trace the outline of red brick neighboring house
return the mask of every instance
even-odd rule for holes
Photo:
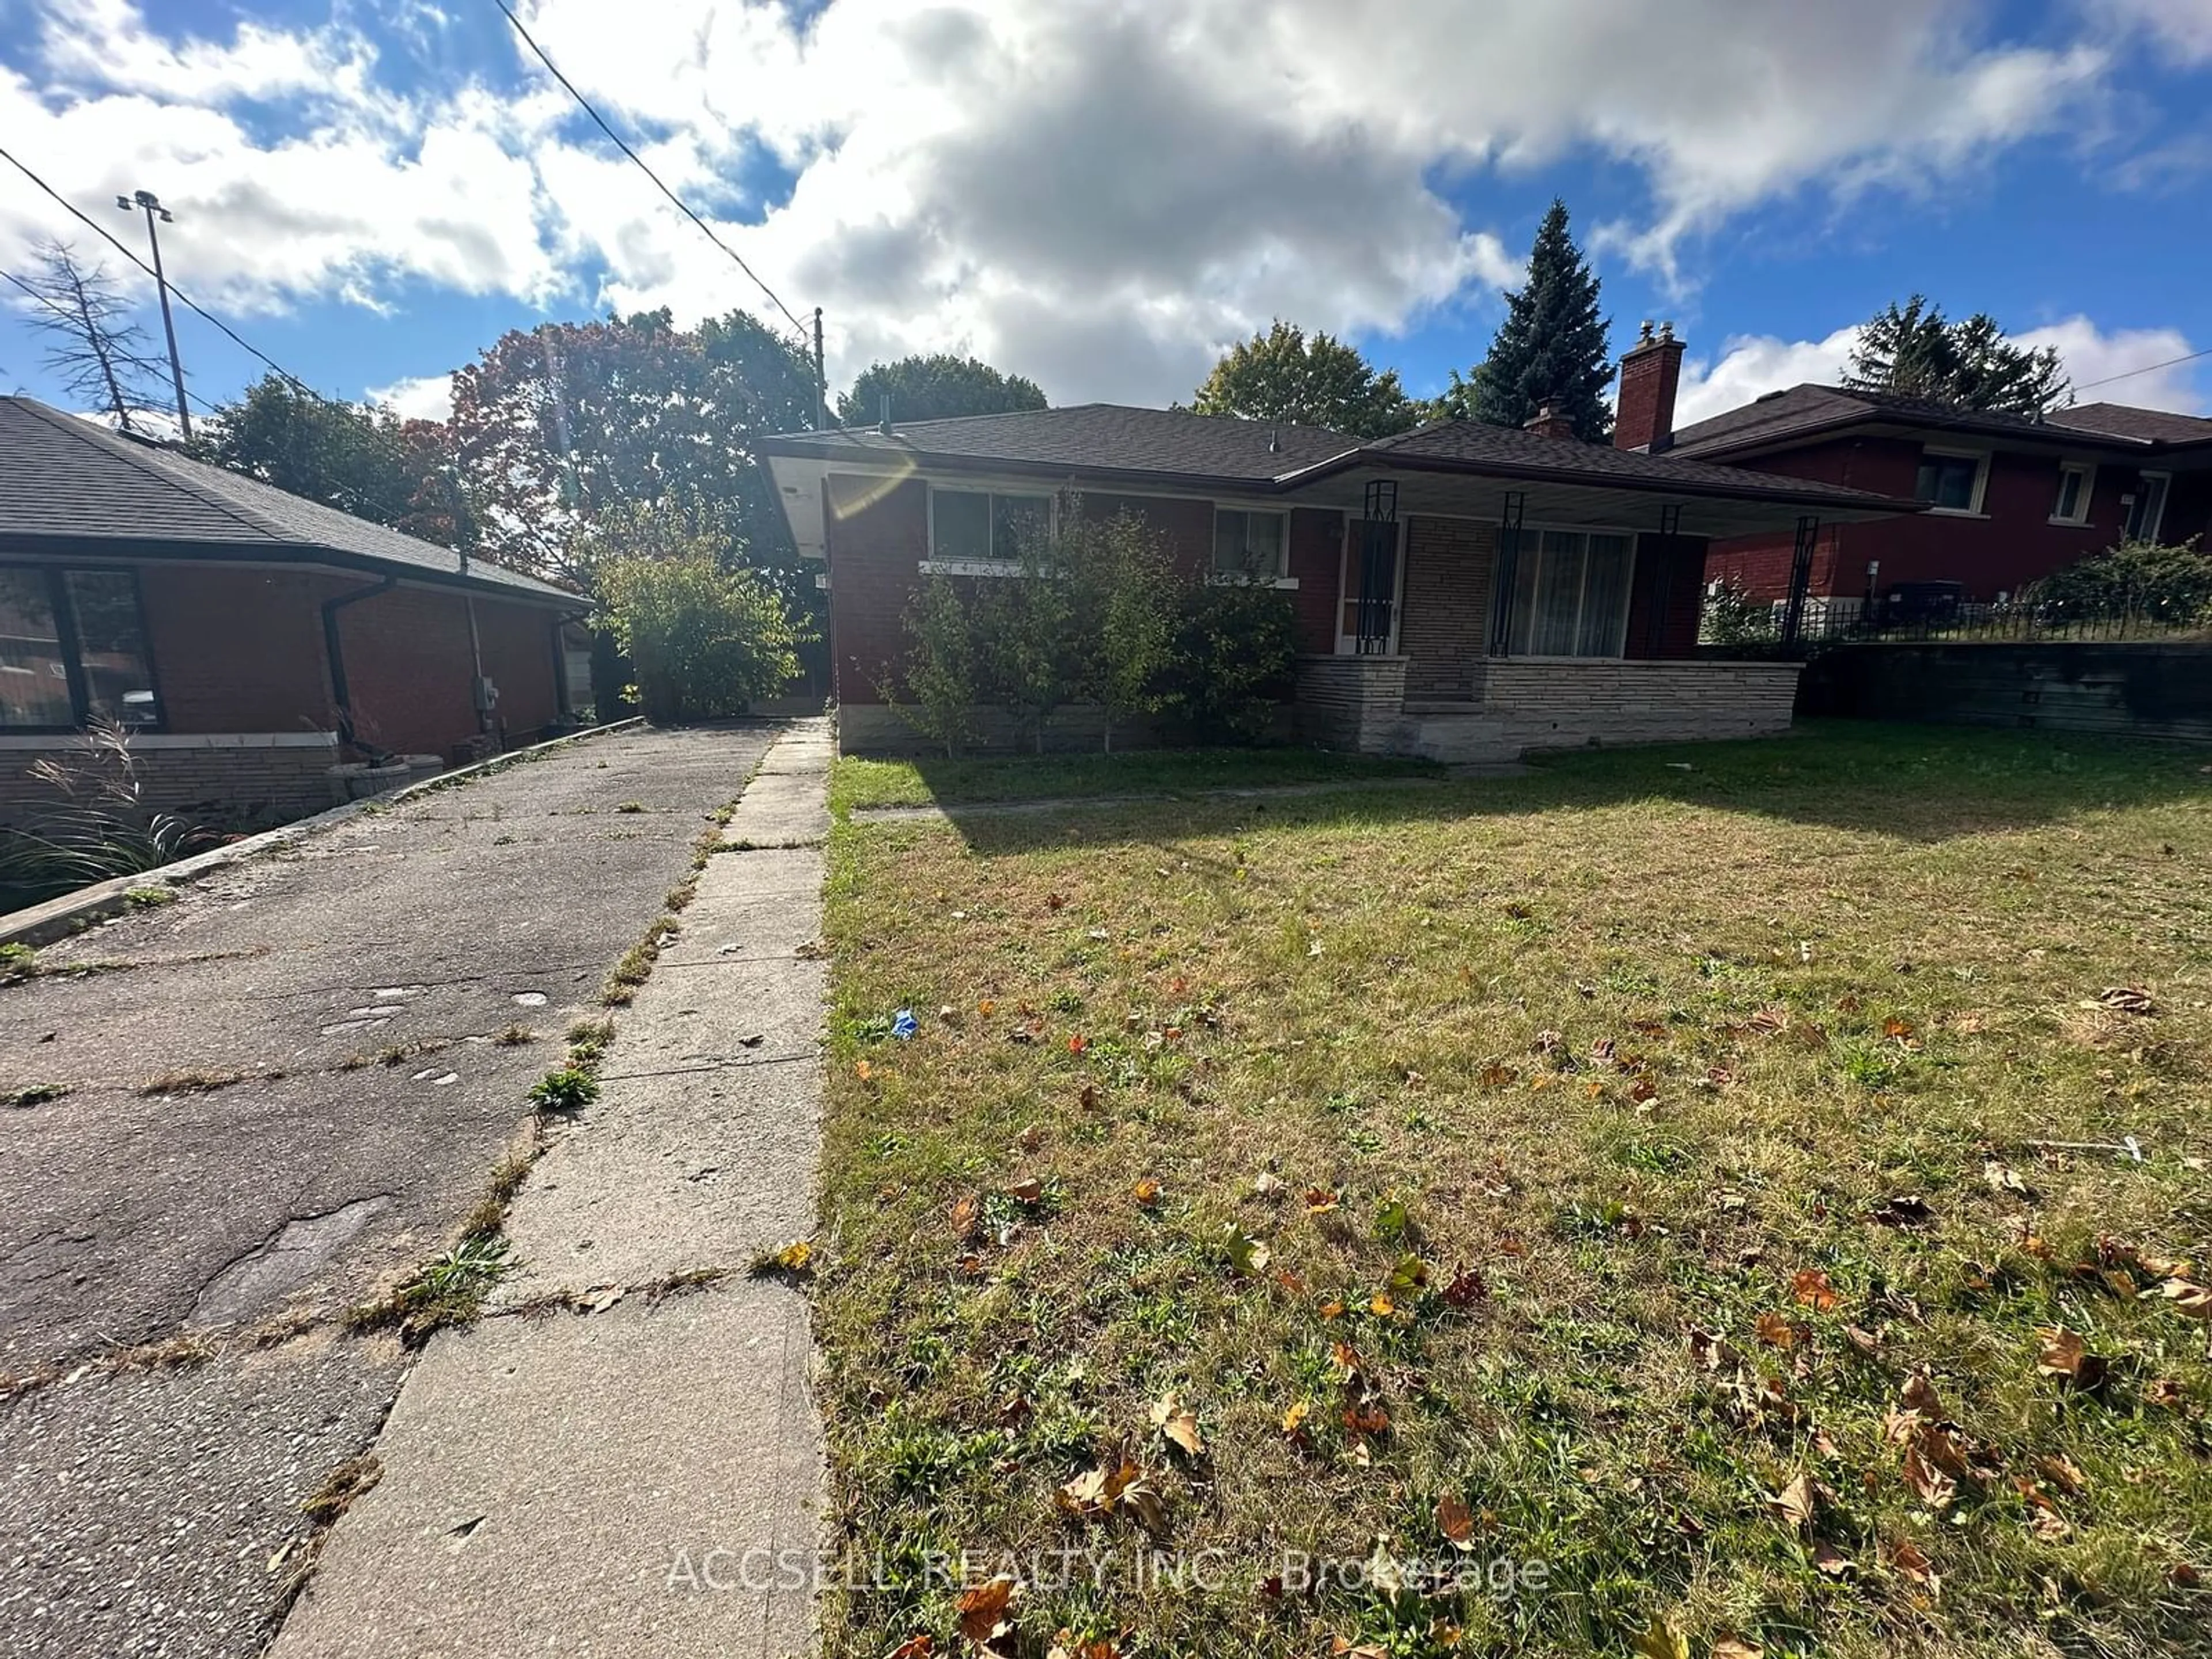
[[[1802,587],[1815,615],[1856,617],[1870,594],[1881,610],[1894,615],[1914,584],[1956,584],[1964,602],[1984,605],[2017,595],[2027,585],[2131,536],[2180,543],[2212,526],[2212,420],[2100,403],[2055,410],[2043,419],[1969,411],[1919,399],[1803,384],[1674,432],[1671,396],[1643,428],[1650,452],[1723,463],[1917,499],[1924,514],[1873,522],[1823,521],[1812,544]],[[1764,599],[1787,602],[1800,550],[1795,531],[1719,540],[1710,553],[1707,574]]]
[[[1010,574],[1009,542],[1054,512],[1133,513],[1161,533],[1184,568],[1227,580],[1252,568],[1293,597],[1301,646],[1294,721],[1301,737],[1334,747],[1473,760],[1590,743],[1747,735],[1789,725],[1796,666],[1693,660],[1706,550],[1711,540],[1770,533],[1808,514],[1855,520],[1913,511],[1911,504],[1856,489],[1576,441],[1541,418],[1527,432],[1449,421],[1374,442],[1323,430],[1165,410],[1093,405],[774,437],[761,445],[799,550],[827,562],[832,659],[842,743],[860,751],[920,747],[882,695],[908,650],[902,618],[926,573],[984,582]],[[1096,714],[1072,710],[1053,735],[1066,744],[1097,742]],[[1658,365],[1631,354],[1632,378]]]
[[[561,629],[581,607],[574,594],[285,493],[21,398],[0,398],[0,825],[28,823],[52,793],[26,773],[38,757],[75,751],[74,733],[103,716],[130,726],[142,776],[155,804],[235,823],[299,816],[333,803],[332,766],[375,750],[460,760],[489,744],[520,742],[567,716]],[[477,665],[495,692],[487,732],[477,709]]]

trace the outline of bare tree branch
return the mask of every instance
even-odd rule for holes
[[[165,366],[151,354],[146,331],[129,319],[129,309],[103,264],[81,265],[70,245],[52,240],[36,250],[40,269],[28,284],[46,304],[29,318],[30,324],[52,340],[44,360],[72,395],[112,416],[125,431],[133,430],[132,416],[157,405],[156,387]]]

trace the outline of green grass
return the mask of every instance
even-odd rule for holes
[[[962,759],[874,760],[846,757],[836,763],[829,799],[832,812],[841,816],[856,808],[1146,794],[1185,794],[1209,790],[1336,781],[1358,778],[1434,776],[1443,769],[1428,763],[1369,757],[1332,756],[1310,749],[1153,750]]]
[[[842,823],[833,832],[826,930],[835,967],[817,1298],[832,1503],[854,1552],[887,1566],[829,1595],[827,1652],[876,1656],[920,1633],[954,1647],[958,1594],[922,1569],[933,1554],[1017,1558],[1030,1582],[1010,1610],[1025,1653],[1066,1629],[1133,1656],[1318,1653],[1339,1638],[1389,1654],[1625,1652],[1656,1622],[1700,1657],[1729,1635],[1781,1655],[2200,1652],[2212,1555],[2207,1327],[2160,1285],[2205,1279],[2212,1063],[2212,777],[2198,753],[2008,734],[1838,726],[1791,741],[1577,756],[1517,778],[1250,803],[1217,799],[941,823]],[[1542,1589],[1350,1586],[1271,1595],[1285,1551],[1366,1564],[1544,1564]],[[1079,1516],[1061,1489],[1127,1455],[1143,1500]],[[2038,1363],[2062,1327],[2105,1364],[2071,1388]],[[1105,1553],[1103,1583],[1036,1570],[1061,1547]],[[1207,1569],[1204,1583],[1134,1574],[1150,1548]],[[2135,1137],[2143,1158],[2051,1146]],[[924,1015],[914,1042],[887,1036],[898,1007]],[[1193,1414],[1199,1455],[1160,1432]],[[1465,1505],[1464,1551],[1440,1527]]]

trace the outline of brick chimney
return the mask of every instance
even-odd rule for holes
[[[1553,404],[1547,402],[1540,406],[1537,414],[1524,423],[1524,429],[1546,438],[1571,441],[1576,436],[1572,419],[1558,412]]]
[[[1674,337],[1672,322],[1665,323],[1655,338],[1651,322],[1644,321],[1638,343],[1621,359],[1613,443],[1617,448],[1660,453],[1672,446],[1677,392],[1686,345]]]

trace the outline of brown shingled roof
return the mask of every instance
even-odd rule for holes
[[[2053,412],[2048,418],[2054,424],[2158,443],[2195,443],[2212,441],[2212,419],[2172,412],[2101,402],[2074,406]]]
[[[464,562],[457,552],[191,458],[166,447],[118,435],[90,422],[21,397],[0,397],[0,549],[113,557],[189,554],[330,564],[501,591],[520,598],[581,602],[568,590],[481,560]]]

